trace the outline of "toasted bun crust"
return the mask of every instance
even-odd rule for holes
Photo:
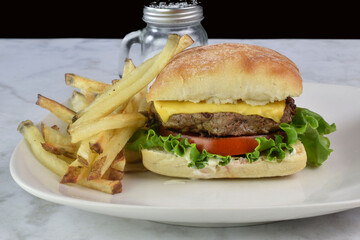
[[[173,154],[164,151],[144,149],[142,151],[143,163],[146,168],[151,171],[158,174],[172,177],[191,178],[201,179],[222,178],[257,178],[283,176],[290,175],[300,171],[306,166],[307,156],[303,144],[299,141],[293,146],[294,150],[293,154],[288,154],[281,162],[271,161],[267,161],[265,156],[261,156],[260,159],[250,164],[246,159],[238,160],[233,160],[226,166],[215,165],[211,163],[204,168],[199,170],[188,167],[188,160],[184,157],[179,157]]]
[[[296,65],[286,57],[276,51],[263,47],[254,45],[231,43],[210,45],[191,48],[182,52],[174,57],[158,76],[150,88],[147,101],[164,100],[189,101],[195,102],[206,101],[218,103],[228,103],[242,100],[252,104],[264,104],[268,102],[283,100],[289,96],[294,97],[299,96],[302,92],[302,79],[299,71]]]

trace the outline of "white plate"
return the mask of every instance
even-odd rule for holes
[[[147,173],[127,174],[123,182],[123,192],[115,195],[110,195],[81,187],[63,185],[59,184],[59,178],[39,163],[34,157],[24,140],[19,143],[12,156],[10,163],[10,170],[13,178],[23,189],[40,198],[60,204],[71,206],[85,210],[114,216],[194,226],[226,226],[245,225],[315,216],[342,211],[360,206],[360,149],[359,145],[360,127],[360,108],[358,104],[360,89],[352,87],[311,83],[304,83],[304,93],[296,100],[297,106],[306,107],[322,115],[328,122],[337,124],[337,131],[329,136],[331,140],[331,146],[334,150],[330,157],[320,168],[314,169],[307,168],[293,176],[278,178],[243,180],[175,180],[148,172]],[[50,115],[43,121],[54,123],[55,118]]]

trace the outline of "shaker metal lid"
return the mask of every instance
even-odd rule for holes
[[[143,13],[143,21],[154,24],[178,24],[193,23],[201,21],[204,17],[203,16],[203,8],[198,5],[191,6],[183,5],[176,5],[173,4],[169,5],[161,5],[153,6],[155,5],[144,6]]]

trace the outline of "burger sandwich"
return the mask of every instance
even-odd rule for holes
[[[285,56],[273,50],[255,45],[231,43],[224,43],[190,48],[176,55],[161,72],[150,87],[146,98],[151,105],[149,116],[150,120],[146,128],[136,132],[125,147],[130,150],[141,151],[144,166],[152,172],[167,176],[189,178],[254,178],[284,176],[299,172],[306,166],[320,166],[328,157],[331,152],[329,139],[323,135],[336,131],[336,124],[329,124],[319,115],[305,108],[296,107],[294,98],[300,96],[303,90],[302,78],[296,65]]]

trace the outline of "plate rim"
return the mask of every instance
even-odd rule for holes
[[[216,207],[202,207],[204,208],[184,206],[179,207],[173,206],[153,206],[130,204],[100,202],[95,200],[81,199],[59,194],[53,192],[49,193],[44,192],[37,188],[30,185],[23,181],[22,177],[19,175],[18,171],[15,167],[17,161],[16,156],[20,148],[25,144],[28,149],[29,147],[24,138],[22,138],[13,151],[9,163],[10,173],[14,181],[25,191],[39,198],[59,204],[70,206],[74,206],[81,209],[79,205],[92,207],[92,206],[104,208],[129,209],[129,210],[156,211],[175,211],[179,210],[186,211],[190,211],[199,210],[204,211],[208,210],[215,211],[260,211],[292,209],[301,209],[318,208],[337,207],[341,211],[350,209],[360,207],[360,198],[338,201],[334,201],[322,203],[321,202],[313,203],[305,203],[287,204],[261,207],[257,206],[237,207],[226,207],[222,206]],[[304,84],[324,86],[323,85],[340,87],[339,86],[354,88],[360,91],[360,88],[355,86],[331,84],[314,82],[304,82]],[[313,216],[324,215],[322,214],[316,214]],[[86,208],[81,208],[90,211]],[[46,115],[43,119],[49,115]],[[96,190],[88,189],[94,191]]]
[[[360,207],[360,199],[355,199],[340,201],[321,203],[293,204],[259,207],[216,207],[201,208],[197,207],[157,206],[135,205],[116,203],[101,202],[92,200],[73,198],[69,196],[52,193],[46,193],[25,183],[18,174],[14,167],[15,161],[14,155],[18,154],[14,151],[11,157],[10,164],[10,169],[11,175],[15,182],[24,190],[30,194],[41,199],[57,204],[72,207],[86,211],[128,219],[132,219],[152,221],[177,225],[196,227],[217,227],[244,226],[279,221],[300,219],[310,217],[314,217],[348,210]],[[229,217],[217,219],[210,218],[205,220],[189,220],[188,217],[174,217],[178,212],[187,215],[197,213],[202,213],[207,211],[211,211],[212,215],[221,214]],[[311,211],[303,215],[295,214],[284,217],[278,216],[273,216],[272,212],[284,212],[285,210],[289,211],[302,210],[306,210]],[[265,218],[243,218],[240,213],[245,214],[268,213]],[[23,138],[16,148],[20,147],[21,143],[26,144]],[[107,211],[117,209],[112,214]],[[125,211],[118,215],[119,210]],[[166,217],[172,213],[172,217]],[[85,189],[91,191],[96,191],[91,189]],[[105,211],[98,211],[99,208]]]

